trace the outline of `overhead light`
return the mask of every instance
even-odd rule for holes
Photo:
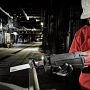
[[[24,15],[27,20],[29,20],[29,16],[27,16],[26,12],[22,9]]]
[[[36,22],[40,21],[40,19],[36,19]]]
[[[27,20],[29,20],[29,17],[27,15]]]
[[[11,34],[18,35],[18,33],[16,32],[14,32]]]
[[[11,19],[13,19],[13,16],[11,16]]]
[[[5,10],[0,7],[0,10],[5,14],[12,19],[13,19],[12,15],[11,17],[10,14],[5,11]]]
[[[42,21],[41,24],[42,28],[44,24]]]
[[[36,28],[33,28],[32,31],[36,31]]]
[[[39,18],[40,18],[40,16],[27,16],[30,18],[36,18],[34,19]]]

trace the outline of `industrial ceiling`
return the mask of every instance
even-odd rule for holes
[[[79,0],[69,0],[68,3],[65,3],[65,1],[60,2],[55,0],[0,0],[0,4],[1,10],[2,8],[5,12],[9,13],[10,16],[17,17],[17,19],[19,23],[20,26],[25,26],[27,28],[35,28],[33,27],[38,28],[40,28],[40,23],[42,19],[42,14],[44,14],[44,11],[54,9],[52,8],[57,8],[57,9],[61,7],[64,7],[65,8],[75,5],[79,6],[78,5],[77,1],[81,1]],[[37,22],[36,20],[37,18]]]

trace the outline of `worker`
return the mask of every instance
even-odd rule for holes
[[[81,0],[81,4],[83,12],[82,13],[80,18],[82,19],[86,19],[88,22],[89,23],[85,25],[78,30],[75,34],[71,45],[70,48],[69,52],[74,52],[78,51],[87,52],[89,55],[90,51],[90,0]],[[82,89],[83,90],[90,90],[90,56],[88,55],[85,59],[85,64],[87,67],[82,69],[79,77],[79,82]]]

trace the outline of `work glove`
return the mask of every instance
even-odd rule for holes
[[[67,63],[63,64],[62,66],[56,67],[52,67],[52,73],[55,74],[59,75],[60,76],[66,76],[70,75],[73,70],[73,69],[72,65],[71,65]]]

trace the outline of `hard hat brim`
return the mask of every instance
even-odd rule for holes
[[[90,18],[90,13],[82,13],[80,19],[85,19]]]

